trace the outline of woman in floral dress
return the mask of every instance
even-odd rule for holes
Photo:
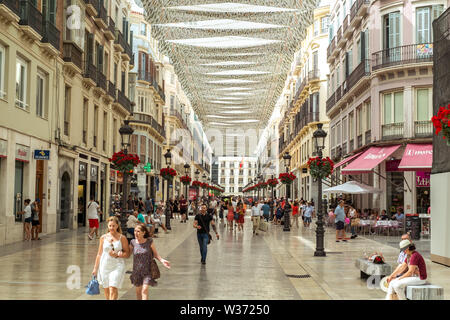
[[[148,292],[149,286],[156,286],[156,281],[151,278],[150,263],[153,258],[159,260],[166,268],[170,269],[170,262],[162,258],[158,253],[153,243],[153,239],[151,238],[148,230],[144,224],[138,224],[135,228],[135,239],[132,240],[130,244],[130,249],[127,254],[122,257],[128,258],[133,251],[133,270],[130,279],[132,283],[136,288],[136,295],[138,300],[148,300]]]

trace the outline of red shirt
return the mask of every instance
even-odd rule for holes
[[[298,213],[298,211],[299,207],[297,206],[293,206],[293,210],[292,213],[293,215],[297,215]]]
[[[421,280],[426,280],[427,278],[426,266],[425,262],[423,258],[419,253],[415,251],[411,256],[409,261],[409,265],[413,265],[418,266],[420,277]]]

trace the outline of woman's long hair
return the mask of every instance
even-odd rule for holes
[[[109,225],[109,222],[113,221],[114,222],[118,225],[117,231],[119,234],[123,234],[122,233],[120,222],[117,217],[113,216],[109,218],[108,219],[107,221]]]
[[[136,225],[135,229],[138,228],[144,233],[144,238],[149,238],[150,236],[149,230],[147,228],[143,223],[140,223]]]

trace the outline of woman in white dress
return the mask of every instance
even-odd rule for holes
[[[128,254],[129,248],[127,239],[122,233],[119,221],[117,217],[110,217],[108,220],[108,233],[102,236],[100,240],[99,248],[92,274],[97,277],[99,284],[103,286],[105,294],[107,300],[118,300],[118,291],[122,286],[123,281],[125,274],[125,262],[123,258],[118,255],[122,251],[121,255],[124,254]]]

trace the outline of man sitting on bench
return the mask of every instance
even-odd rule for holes
[[[427,275],[425,262],[423,258],[416,250],[415,246],[408,240],[403,240],[401,243],[401,250],[407,254],[407,271],[399,277],[394,279],[400,272],[403,272],[405,261],[398,272],[394,271],[388,279],[389,285],[386,300],[406,300],[405,288],[409,285],[422,285],[426,283]]]

